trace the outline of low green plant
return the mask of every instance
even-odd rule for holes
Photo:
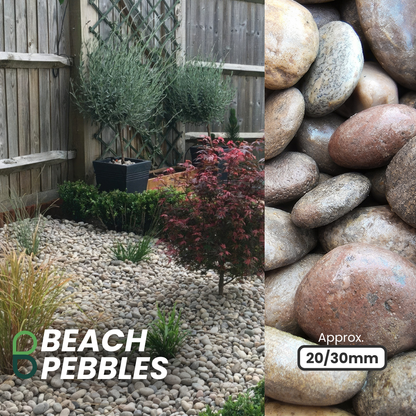
[[[44,215],[53,204],[43,212],[39,203],[27,208],[25,198],[20,196],[15,192],[11,190],[11,196],[8,201],[8,206],[13,208],[10,210],[4,204],[0,205],[0,210],[4,212],[4,217],[10,231],[10,235],[17,243],[20,249],[24,251],[27,254],[38,255],[40,243],[46,220]]]
[[[264,412],[265,402],[264,397],[265,391],[264,384],[264,380],[262,380],[254,387],[250,389],[245,393],[239,395],[236,401],[233,401],[231,397],[226,401],[223,408],[217,412],[214,413],[210,407],[199,413],[199,416],[258,416],[264,416]]]
[[[149,228],[158,229],[162,228],[161,217],[166,206],[176,206],[181,201],[185,199],[185,193],[174,188],[166,188],[146,191],[142,193],[128,193],[117,190],[109,192],[98,192],[97,188],[82,181],[77,182],[66,182],[59,187],[59,195],[63,202],[62,208],[73,219],[79,221],[88,221],[95,220],[99,221],[107,228],[112,230],[143,233],[148,232]]]
[[[13,250],[8,250],[4,247],[0,247],[6,253],[0,262],[0,373],[7,374],[13,374],[13,350],[12,345],[14,336],[22,330],[31,331],[38,340],[52,322],[54,313],[65,301],[64,293],[66,283],[72,279],[61,275],[54,269],[51,259],[40,264],[34,261],[33,257],[21,252],[20,254]],[[26,336],[20,336],[17,342],[17,351],[28,351],[32,343],[31,339]]]
[[[112,252],[118,260],[124,261],[128,260],[134,263],[138,263],[143,260],[149,260],[149,255],[152,251],[153,241],[152,237],[148,235],[144,235],[139,241],[133,242],[129,242],[125,245],[119,242],[112,248]]]
[[[181,310],[177,315],[176,308],[176,302],[170,314],[166,311],[162,313],[157,304],[158,319],[152,322],[148,331],[146,345],[149,352],[152,357],[162,356],[168,359],[174,358],[184,343],[186,339],[190,334],[190,331],[181,328]]]
[[[63,201],[63,205],[62,207],[66,215],[70,218],[76,221],[85,221],[94,216],[94,205],[99,195],[97,188],[93,185],[88,185],[82,181],[78,181],[74,182],[65,182],[59,186],[59,196]]]

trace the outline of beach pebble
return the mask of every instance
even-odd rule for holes
[[[383,168],[373,169],[365,172],[365,176],[370,180],[371,184],[371,188],[370,195],[377,201],[382,204],[387,204],[386,193],[386,167],[381,167]]]
[[[367,371],[301,371],[297,364],[297,356],[299,347],[306,345],[317,345],[311,342],[271,327],[265,326],[265,333],[266,352],[265,361],[266,380],[265,384],[266,396],[287,403],[308,406],[329,406],[339,404],[353,397],[361,388],[366,378]]]
[[[412,351],[395,357],[388,361],[387,366],[383,371],[373,371],[369,372],[366,384],[354,399],[354,408],[359,416],[399,416],[416,414],[416,352]]]
[[[329,155],[328,144],[332,135],[336,130],[345,120],[345,119],[335,114],[330,114],[320,118],[305,117],[302,122],[295,136],[294,141],[299,151],[305,153],[309,156],[314,159],[319,168],[320,172],[327,173],[333,175],[337,175],[345,172],[345,169],[336,164]]]
[[[268,0],[265,4],[265,87],[269,89],[279,90],[288,88],[296,84],[299,80],[308,70],[317,55],[319,43],[319,35],[317,26],[310,12],[298,3],[292,0]]]
[[[312,15],[317,25],[318,29],[331,21],[335,21],[340,20],[340,13],[336,7],[334,7],[332,3],[328,4],[310,4],[305,6],[309,11]]]
[[[400,99],[399,103],[402,104],[407,105],[411,107],[416,108],[416,92],[412,91],[410,91],[402,96]]]
[[[268,271],[291,264],[302,258],[314,248],[317,242],[317,238],[315,230],[302,229],[295,226],[292,222],[288,213],[278,209],[267,207],[265,209],[265,270]]]
[[[398,152],[388,166],[386,172],[386,196],[389,204],[394,212],[408,224],[416,228],[416,137],[414,137]]]
[[[357,113],[364,110],[378,105],[389,104],[399,104],[398,90],[395,82],[382,68],[377,62],[365,62],[359,81],[351,96],[347,100],[337,111],[341,116],[348,118]]]
[[[275,92],[268,97],[265,106],[265,159],[270,159],[280,154],[285,149],[296,133],[303,120],[305,106],[303,97],[297,88],[289,88],[288,90]]]
[[[371,49],[377,60],[381,65],[394,80],[405,87],[416,91],[416,63],[415,56],[416,32],[416,2],[413,0],[356,0],[357,9],[362,27],[366,37],[368,39]]]
[[[376,206],[370,207],[356,208],[351,212],[320,230],[319,235],[319,240],[324,250],[329,251],[339,246],[351,243],[364,243],[373,244],[390,250],[415,263],[416,263],[416,229],[408,225],[392,212],[389,206]]]
[[[338,21],[328,23],[319,29],[319,51],[316,59],[308,72],[305,76],[302,84],[301,91],[305,100],[305,114],[312,117],[322,117],[332,112],[341,106],[352,93],[359,80],[363,66],[364,61],[362,49],[360,41],[357,35],[350,25],[344,22]]]
[[[387,104],[373,107],[356,114],[343,123],[333,134],[328,146],[329,153],[334,162],[342,166],[353,169],[369,169],[378,168],[387,165],[392,158],[416,133],[416,109],[402,104]]]
[[[348,412],[332,407],[304,406],[294,405],[276,401],[270,401],[265,404],[265,415],[270,416],[352,416],[352,414]]]
[[[347,336],[337,345],[383,345],[386,349],[389,357],[401,352],[406,351],[416,346],[416,266],[408,260],[391,251],[374,245],[359,243],[354,243],[337,247],[322,257],[304,278],[297,291],[295,299],[296,318],[300,326],[313,340],[318,341],[321,334]],[[361,337],[357,341],[356,336]]]
[[[336,3],[339,8],[341,17],[341,20],[351,25],[352,27],[359,37],[364,51],[369,51],[369,46],[360,22],[355,0],[343,0]]]
[[[363,175],[358,173],[345,173],[328,180],[313,189],[300,199],[293,208],[291,215],[291,219],[296,226],[306,228],[317,228],[331,223],[346,214],[360,204],[369,194],[371,185],[369,179]]]
[[[285,152],[270,160],[266,161],[265,166],[265,201],[267,205],[276,205],[292,201],[298,199],[317,185],[319,178],[319,170],[314,160],[310,157],[302,153],[294,152]]]
[[[294,300],[297,289],[304,277],[315,264],[323,255],[318,254],[311,254],[291,265],[271,271],[266,273],[265,288],[265,324],[295,335],[300,334],[301,330],[296,322]]]

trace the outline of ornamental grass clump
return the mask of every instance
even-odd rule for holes
[[[129,242],[125,245],[119,242],[112,249],[112,251],[117,260],[126,261],[126,260],[130,261],[134,263],[138,263],[143,260],[150,260],[149,254],[151,253],[153,244],[153,238],[148,235],[144,235],[139,241],[133,242]]]
[[[15,335],[23,330],[32,332],[37,339],[41,338],[45,329],[49,327],[53,320],[54,313],[65,301],[64,293],[66,283],[72,279],[61,276],[55,269],[51,260],[44,262],[40,264],[34,261],[33,257],[22,252],[20,254],[13,250],[7,251],[4,247],[0,248],[6,253],[0,261],[0,374],[13,374],[13,355],[12,342]],[[33,343],[27,335],[18,337],[17,346],[17,351],[28,351]]]
[[[205,59],[201,57],[194,57],[183,65],[172,68],[170,72],[171,84],[168,90],[166,99],[168,107],[172,115],[176,115],[177,119],[184,123],[189,123],[201,125],[205,125],[209,136],[211,135],[210,123],[222,121],[227,108],[232,102],[234,98],[236,90],[232,85],[231,79],[225,80],[222,75],[223,65],[218,63],[212,58]]]
[[[264,232],[264,193],[263,189],[264,173],[253,153],[254,147],[244,142],[238,145],[229,142],[227,152],[222,148],[223,139],[212,140],[206,137],[205,149],[200,152],[201,163],[185,198],[179,205],[170,207],[164,214],[165,224],[163,239],[169,246],[176,262],[195,270],[214,270],[219,276],[219,295],[223,294],[224,286],[237,279],[261,273],[263,268]],[[223,163],[223,169],[227,177],[224,181],[218,161]]]
[[[128,142],[122,138],[122,130],[128,126],[134,129],[141,134],[147,134],[157,131],[155,119],[163,113],[163,101],[167,85],[166,80],[166,71],[172,63],[172,59],[166,61],[162,56],[160,51],[149,49],[149,40],[135,43],[125,38],[121,39],[114,35],[106,41],[101,40],[86,44],[87,53],[82,57],[79,68],[79,79],[73,86],[71,94],[73,101],[80,113],[96,122],[113,128],[118,134],[121,152],[122,165],[125,163],[124,150]]]

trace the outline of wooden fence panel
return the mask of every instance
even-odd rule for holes
[[[201,56],[202,58],[212,56],[219,62],[233,64],[248,65],[264,67],[264,5],[259,2],[236,0],[201,0],[197,2],[186,0],[182,0],[186,8],[185,18],[186,32],[186,40],[184,46],[187,58]],[[264,129],[264,76],[259,76],[258,71],[252,74],[248,71],[241,75],[237,72],[233,73],[232,82],[237,89],[235,100],[230,107],[236,108],[236,113],[240,124],[240,132],[258,132]],[[205,126],[186,125],[186,131],[198,131],[205,132]],[[223,131],[227,123],[213,123],[212,131]],[[224,120],[228,120],[228,114],[224,114]]]
[[[2,54],[0,58],[0,131],[0,160],[56,150],[68,151],[69,141],[69,68],[64,59],[60,69],[52,69],[56,63],[50,60],[51,56],[38,55],[34,56],[29,54],[63,54],[70,58],[70,39],[69,14],[65,14],[66,3],[60,6],[58,0],[22,0],[8,1],[0,0],[0,33],[4,34],[0,40],[0,52],[14,52],[14,59],[8,59],[7,54]],[[50,196],[64,178],[62,173],[67,161],[56,165],[26,170],[8,175],[0,173],[0,202],[9,195],[9,190],[24,195],[43,193]],[[60,49],[58,51],[58,39],[60,35]]]

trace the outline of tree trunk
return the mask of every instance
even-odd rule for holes
[[[220,272],[219,281],[219,295],[222,296],[223,296],[224,284],[224,272]]]
[[[211,139],[211,133],[209,124],[207,124],[208,137]]]
[[[124,148],[122,136],[122,129],[121,124],[118,125],[119,137],[120,144],[121,156],[121,163],[124,164],[125,164],[124,152]]]

